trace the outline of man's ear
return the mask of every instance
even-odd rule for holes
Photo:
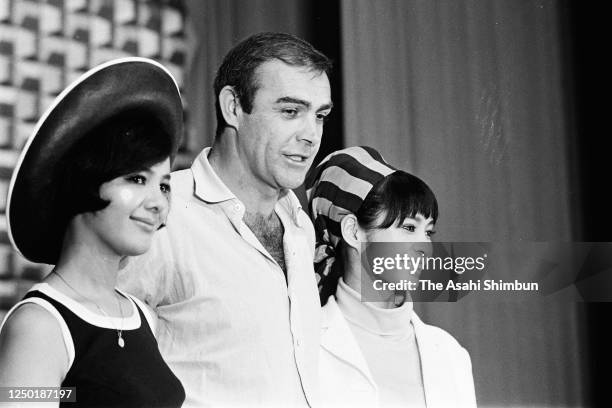
[[[231,127],[238,129],[239,122],[238,117],[241,111],[240,107],[239,100],[233,87],[229,85],[225,85],[221,90],[219,94],[219,102],[221,111],[226,123]]]
[[[340,223],[342,237],[345,242],[351,247],[359,251],[362,240],[361,233],[357,218],[354,214],[346,214],[342,219]]]

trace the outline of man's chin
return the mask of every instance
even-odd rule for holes
[[[305,173],[298,176],[289,178],[290,177],[284,177],[279,184],[281,185],[282,189],[289,189],[293,190],[298,188],[303,185],[303,184],[305,180],[305,176],[306,174]]]

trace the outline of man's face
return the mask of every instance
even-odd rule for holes
[[[323,123],[331,108],[330,84],[326,74],[313,71],[303,67],[294,67],[277,60],[262,63],[255,71],[255,79],[258,85],[250,115],[241,110],[238,120],[238,144],[239,154],[247,171],[246,176],[252,178],[244,182],[255,183],[255,188],[292,189],[301,185],[310,166],[319,148],[323,130]]]

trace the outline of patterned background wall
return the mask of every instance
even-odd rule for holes
[[[59,93],[69,84],[89,68],[115,58],[130,56],[148,57],[160,61],[173,73],[180,87],[183,88],[186,56],[186,43],[184,29],[184,8],[181,1],[172,0],[0,0],[0,319],[34,282],[39,281],[50,268],[29,262],[11,249],[7,233],[5,211],[6,197],[12,171],[16,163],[21,149],[33,130],[37,120]],[[179,165],[186,160],[184,153],[179,160]],[[184,146],[188,145],[185,137]]]

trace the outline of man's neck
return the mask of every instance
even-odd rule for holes
[[[265,217],[269,217],[273,213],[275,206],[282,194],[282,190],[278,190],[256,181],[250,172],[239,159],[235,149],[228,143],[217,140],[211,149],[208,158],[210,165],[220,179],[229,189],[245,206],[247,211],[253,214],[260,214]]]

